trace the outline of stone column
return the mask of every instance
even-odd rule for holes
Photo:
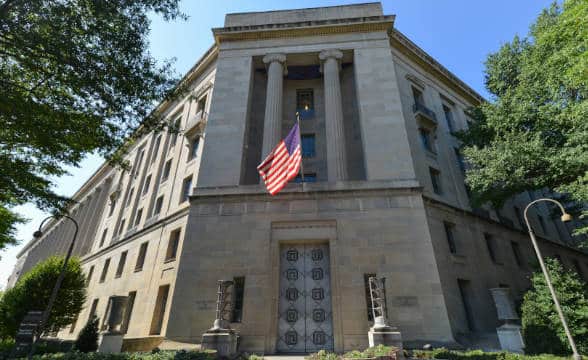
[[[280,141],[281,135],[283,93],[283,77],[285,73],[284,65],[287,57],[283,54],[269,54],[262,58],[267,67],[267,85],[263,135],[262,161],[276,145]]]
[[[341,51],[337,50],[324,50],[319,55],[322,65],[322,70],[324,78],[325,115],[326,131],[327,155],[328,181],[330,182],[347,180],[347,168],[345,150],[345,141],[342,104],[339,73],[340,67],[339,62],[343,55]]]

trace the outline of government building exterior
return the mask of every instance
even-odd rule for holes
[[[224,27],[213,29],[214,44],[182,79],[191,89],[183,100],[161,103],[156,110],[163,120],[180,127],[180,133],[155,132],[135,143],[127,155],[133,169],[127,171],[104,164],[77,192],[70,213],[81,225],[73,254],[80,257],[88,282],[88,301],[75,323],[52,335],[73,340],[92,314],[104,321],[110,296],[130,296],[122,327],[125,350],[146,350],[172,342],[198,344],[215,319],[218,279],[234,280],[234,299],[230,317],[231,327],[239,333],[239,350],[264,353],[313,352],[321,348],[338,352],[368,347],[367,333],[373,321],[365,285],[369,276],[386,277],[388,320],[401,331],[405,348],[427,345],[499,347],[495,328],[500,324],[489,288],[508,287],[516,302],[530,286],[528,278],[536,259],[521,214],[527,203],[545,194],[527,191],[508,202],[502,209],[472,208],[464,181],[465,166],[454,132],[468,127],[466,109],[485,100],[394,27],[395,15],[384,15],[380,2],[295,10],[227,14]],[[257,173],[256,167],[293,125],[299,113],[305,183],[299,177],[275,196],[269,196]],[[545,207],[537,206],[529,213],[545,256],[558,257],[566,266],[588,276],[588,256],[574,248],[573,224],[564,224]],[[45,235],[23,247],[9,285],[48,255],[64,254],[75,229],[68,221],[55,221],[45,226]]]

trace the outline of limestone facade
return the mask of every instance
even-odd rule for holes
[[[365,288],[366,275],[386,276],[389,323],[401,330],[405,348],[430,343],[451,346],[475,344],[493,349],[499,345],[495,330],[499,323],[489,289],[507,285],[518,299],[527,288],[534,255],[518,216],[528,201],[544,194],[526,193],[513,198],[502,210],[470,207],[457,140],[451,132],[467,127],[466,109],[483,101],[481,97],[394,28],[394,16],[383,15],[380,3],[319,8],[226,15],[224,28],[213,29],[215,43],[183,79],[192,89],[184,99],[160,105],[157,110],[163,120],[178,124],[181,133],[154,133],[139,141],[127,154],[133,170],[126,172],[104,165],[74,197],[73,216],[82,223],[76,251],[88,276],[88,301],[75,324],[58,332],[60,338],[73,339],[92,312],[103,319],[109,296],[132,295],[132,311],[126,315],[125,349],[145,349],[157,346],[164,339],[197,344],[215,318],[216,282],[220,279],[238,279],[242,283],[231,327],[239,331],[241,350],[273,353],[291,339],[279,328],[281,302],[284,298],[279,257],[285,247],[321,245],[330,255],[327,320],[332,328],[324,344],[338,352],[367,347],[370,322]],[[295,122],[297,110],[301,115],[305,174],[309,182],[289,184],[278,196],[270,197],[260,183],[255,167]],[[549,209],[540,207],[531,215],[545,256],[559,256],[564,264],[588,276],[588,255],[573,249],[570,228],[550,216]],[[72,233],[66,222],[49,223],[44,238],[32,241],[22,251],[11,282],[47,255],[64,252]],[[296,341],[320,341],[316,333],[308,333]],[[297,314],[308,321],[309,314]]]

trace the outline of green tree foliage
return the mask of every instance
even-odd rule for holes
[[[492,97],[491,101],[481,105],[471,113],[472,121],[468,131],[458,134],[464,145],[464,153],[471,167],[467,173],[467,183],[473,191],[475,203],[491,202],[498,207],[508,198],[523,191],[547,188],[570,195],[571,199],[581,204],[588,202],[588,25],[588,2],[584,0],[566,0],[560,5],[554,4],[543,12],[531,27],[528,37],[523,39],[516,37],[487,58],[485,84]]]
[[[30,311],[42,311],[46,309],[51,293],[62,267],[64,258],[55,256],[39,263],[19,279],[13,288],[6,290],[0,301],[0,338],[14,338],[20,324],[25,315]],[[78,258],[71,258],[67,264],[65,276],[48,320],[43,330],[58,329],[70,324],[81,310],[86,298],[86,290],[85,277]]]
[[[525,345],[525,353],[530,354],[541,354],[546,353],[560,355],[572,354],[562,325],[557,313],[542,272],[539,270],[532,275],[532,287],[525,295],[521,309],[522,313],[522,328]],[[557,259],[546,259],[546,264],[563,311],[565,315],[571,332],[580,353],[588,354],[588,288],[575,271],[565,270]]]
[[[75,343],[74,348],[79,351],[84,353],[97,351],[98,347],[98,324],[99,320],[95,315],[88,322],[81,330]]]
[[[63,210],[68,200],[53,192],[51,179],[65,174],[64,166],[77,166],[86,154],[96,152],[116,163],[124,151],[124,144],[133,143],[124,139],[166,126],[151,111],[157,102],[170,99],[179,91],[172,91],[175,83],[169,62],[158,64],[148,52],[149,14],[161,15],[167,20],[186,17],[178,9],[179,0],[125,0],[103,1],[69,0],[0,0],[0,237],[0,249],[7,244],[14,243],[15,224],[25,221],[10,210],[13,206],[29,202],[34,203],[43,210]]]

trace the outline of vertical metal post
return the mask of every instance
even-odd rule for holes
[[[304,193],[305,190],[305,182],[303,164],[303,153],[301,135],[300,115],[299,112],[296,112],[296,116],[298,128],[299,136],[299,141],[301,153],[300,171],[302,184],[302,189]]]

